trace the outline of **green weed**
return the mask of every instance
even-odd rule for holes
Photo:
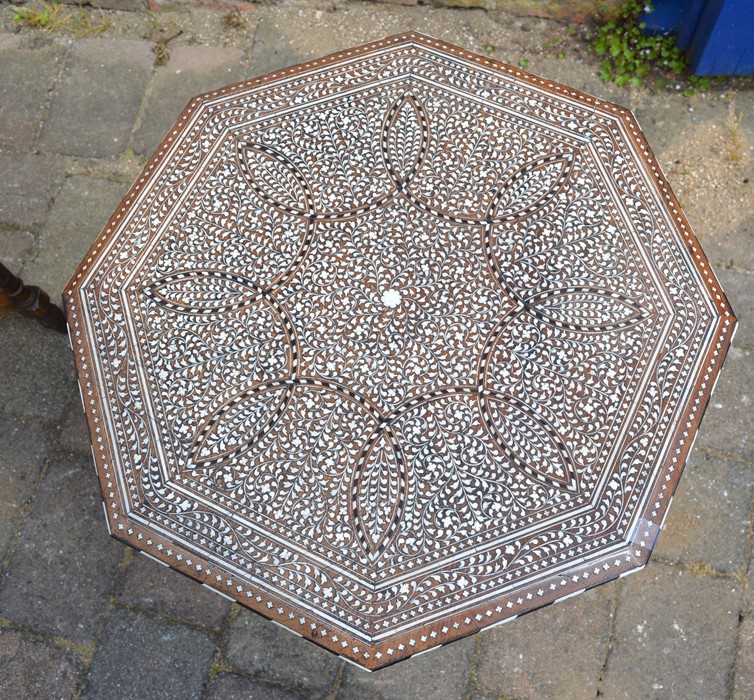
[[[14,10],[13,18],[17,25],[22,26],[26,26],[37,29],[45,29],[49,31],[58,28],[63,24],[68,21],[68,16],[63,13],[63,5],[53,2],[46,2],[42,0],[37,6],[19,7]]]
[[[601,56],[600,76],[604,82],[614,82],[620,86],[639,86],[652,76],[656,85],[661,91],[670,85],[672,81],[688,74],[686,55],[678,48],[674,35],[645,35],[646,22],[641,21],[642,15],[652,12],[652,5],[631,0],[621,5],[613,18],[600,27],[591,44],[591,49]],[[687,85],[683,90],[683,95],[691,95],[709,88],[710,78],[691,76],[685,79]]]
[[[47,32],[62,31],[73,35],[77,38],[81,38],[100,34],[107,30],[110,26],[102,9],[95,6],[92,11],[87,11],[83,7],[71,8],[53,0],[41,0],[36,3],[14,9],[13,18],[17,26],[40,30]]]

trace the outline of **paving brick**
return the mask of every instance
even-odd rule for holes
[[[750,466],[716,457],[710,457],[696,451],[685,468],[667,518],[664,531],[660,535],[655,551],[661,556],[690,564],[702,563],[723,572],[743,572],[746,565],[746,540],[752,496],[754,471]]]
[[[326,49],[317,54],[313,45],[306,46],[305,42],[295,41],[295,32],[290,32],[290,24],[284,21],[280,21],[276,15],[268,15],[261,18],[256,31],[248,77],[254,77],[310,60],[326,53]]]
[[[66,337],[43,327],[32,320],[15,314],[0,317],[0,355],[3,365],[0,374],[0,414],[38,420],[44,423],[56,422],[62,414],[74,382],[74,370],[73,359]]]
[[[748,613],[754,614],[754,557],[751,557],[749,562],[748,581],[744,597],[744,607]]]
[[[74,652],[11,629],[2,629],[0,633],[0,697],[9,699],[40,700],[75,697],[76,691],[81,684],[83,673],[83,664]]]
[[[737,267],[754,270],[754,246],[751,242],[754,238],[754,217],[746,217],[731,228],[721,228],[712,224],[696,223],[697,234],[703,249],[709,259],[716,263],[715,270],[720,269],[720,264],[732,263]],[[727,204],[739,212],[747,210],[739,206],[727,200]]]
[[[314,8],[276,6],[263,9],[255,36],[248,76],[252,77],[264,74],[404,31],[409,27],[446,40],[468,45],[469,35],[480,30],[482,24],[491,34],[484,39],[497,44],[501,56],[506,47],[514,48],[507,31],[500,31],[500,26],[480,13],[466,14],[464,22],[448,21],[452,14],[424,8],[418,17],[415,8],[392,6],[381,7],[367,4],[354,4],[347,13],[326,11]],[[520,52],[520,46],[516,45],[515,50]]]
[[[91,454],[91,442],[78,388],[77,386],[72,393],[57,433],[57,445],[64,450],[89,455]]]
[[[134,137],[133,146],[135,153],[150,154],[159,145],[190,100],[195,96],[240,80],[244,78],[244,52],[239,49],[203,46],[180,46],[171,50],[168,63],[156,69],[151,92],[139,127]]]
[[[18,36],[0,35],[0,65],[4,66],[0,74],[0,147],[20,151],[29,149],[36,138],[50,98],[49,94],[65,57],[66,49],[63,45],[49,40],[43,43],[39,41],[29,42]]]
[[[754,431],[754,413],[751,408],[754,403],[754,356],[752,351],[733,346],[728,353],[721,375],[710,401],[699,431],[697,441],[698,446],[717,450],[746,458],[754,457],[754,440],[750,439]]]
[[[754,273],[750,272],[735,271],[724,269],[716,270],[722,287],[728,297],[739,322],[734,341],[736,345],[750,348],[754,347]]]
[[[153,700],[201,697],[211,667],[215,646],[210,637],[196,630],[124,610],[115,610],[105,626],[102,639],[94,655],[85,697],[109,700],[147,698]]]
[[[75,42],[58,90],[54,95],[38,144],[45,151],[72,155],[102,157],[117,155],[125,150],[151,73],[154,56],[148,42],[130,40],[88,39]]]
[[[45,288],[53,301],[59,301],[63,289],[130,187],[125,183],[94,179],[83,176],[74,176],[66,179],[52,208],[49,218],[40,235],[40,251],[24,269],[24,276]]]
[[[578,60],[572,61],[558,59],[556,55],[550,55],[546,52],[532,54],[528,57],[529,63],[526,69],[540,76],[545,76],[554,81],[599,97],[604,100],[611,101],[631,109],[631,95],[624,90],[612,84],[604,83],[596,72],[584,69],[583,62]],[[516,61],[522,49],[511,47],[507,53],[499,49],[492,54],[493,57],[515,66]],[[640,125],[645,128],[645,119],[639,118]],[[553,25],[552,29],[557,33],[557,28]],[[507,32],[503,31],[501,36],[505,37]],[[508,43],[514,38],[509,36]],[[482,49],[479,53],[486,53]]]
[[[108,536],[93,467],[90,460],[61,453],[52,455],[47,473],[35,496],[0,589],[0,615],[18,624],[84,644],[92,642],[113,590],[116,572],[123,553],[123,547]]]
[[[609,637],[611,608],[616,591],[615,585],[605,585],[578,596],[534,612],[481,635],[481,651],[476,677],[480,690],[490,694],[536,699],[557,698],[594,698],[607,652]]]
[[[208,693],[207,700],[301,700],[304,696],[294,691],[281,686],[274,685],[255,679],[228,673],[220,673],[214,680]]]
[[[716,99],[707,99],[702,95],[686,100],[679,100],[677,95],[660,93],[649,100],[640,98],[636,102],[623,90],[618,90],[613,93],[613,99],[625,104],[627,99],[635,103],[629,105],[648,139],[654,152],[661,164],[676,165],[675,160],[679,159],[678,147],[679,137],[684,131],[701,127],[710,122],[720,124],[725,120],[726,104]],[[593,93],[610,100],[600,88]]]
[[[23,42],[23,37],[15,34],[2,34],[0,37],[0,52],[10,51],[19,49]]]
[[[102,0],[95,5],[104,9],[115,10],[134,11],[147,10],[149,6],[147,0]]]
[[[4,557],[13,534],[20,521],[23,505],[30,497],[36,480],[42,469],[51,438],[48,431],[15,421],[0,418],[0,561]]]
[[[23,228],[36,227],[45,220],[54,196],[63,180],[63,168],[59,158],[49,155],[1,153],[0,159],[0,222]]]
[[[338,696],[339,700],[358,698],[362,700],[401,700],[408,698],[415,700],[426,700],[444,698],[459,698],[463,696],[468,680],[470,660],[475,646],[475,639],[471,637],[435,649],[419,657],[405,661],[370,674],[350,665],[345,668]]]
[[[346,11],[299,6],[287,7],[280,3],[273,7],[259,7],[260,22],[255,36],[249,76],[255,76],[402,32],[410,28],[494,57],[501,60],[515,63],[539,33],[547,33],[548,41],[561,30],[565,36],[562,25],[537,21],[537,31],[533,32],[527,27],[522,30],[523,21],[517,20],[505,13],[465,12],[460,22],[461,14],[453,10],[440,10],[420,5],[419,8],[398,6],[391,0],[390,4],[351,3]],[[591,90],[609,98],[612,92],[626,100],[628,92],[601,82],[596,71],[586,70],[582,60],[543,60],[537,56],[531,56],[531,68],[554,80]]]
[[[754,696],[754,619],[748,617],[742,621],[739,631],[739,637],[734,679],[733,700],[751,700]]]
[[[342,661],[335,656],[277,626],[245,608],[231,624],[228,631],[225,652],[226,660],[239,671],[264,676],[268,679],[300,688],[305,691],[308,697],[323,697],[331,687]]]
[[[686,700],[705,700],[727,697],[727,680],[733,663],[738,617],[738,588],[733,581],[723,578],[699,576],[679,568],[655,563],[645,570],[626,579],[616,617],[613,645],[604,679],[603,694],[605,698],[682,698]]]
[[[14,273],[18,274],[31,253],[35,240],[34,235],[28,231],[22,230],[9,229],[7,230],[0,230],[0,260]]]
[[[750,245],[754,222],[750,207],[752,182],[754,178],[753,140],[750,113],[744,118],[733,92],[724,100],[717,95],[710,93],[682,101],[677,95],[668,94],[648,99],[644,95],[636,112],[661,165],[708,257],[719,266],[733,262],[738,267],[754,269],[754,246]]]
[[[139,607],[192,624],[215,628],[221,627],[230,610],[230,602],[185,576],[143,556],[138,556],[133,562],[127,571],[119,597],[124,604]]]

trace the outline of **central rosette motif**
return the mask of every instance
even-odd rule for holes
[[[402,297],[401,293],[397,290],[391,288],[382,294],[381,300],[383,304],[391,308],[394,308],[401,304]]]
[[[579,468],[587,469],[611,418],[605,406],[614,405],[630,370],[622,358],[646,316],[629,263],[615,256],[604,234],[601,215],[587,199],[570,209],[562,195],[573,178],[589,193],[586,171],[574,172],[576,153],[567,150],[530,154],[536,143],[524,147],[523,137],[435,104],[430,111],[409,93],[390,103],[377,125],[351,104],[336,120],[344,150],[322,148],[311,161],[265,141],[238,140],[234,169],[252,196],[282,228],[301,232],[296,250],[282,271],[252,275],[196,266],[173,271],[145,287],[146,299],[163,313],[183,314],[189,333],[168,339],[160,371],[170,378],[167,403],[176,406],[173,433],[183,452],[176,462],[192,474],[208,473],[230,496],[310,539],[338,548],[358,548],[374,559],[391,552],[403,556],[438,548],[581,491]],[[238,350],[243,364],[219,371],[221,388],[210,396],[190,369],[211,359],[218,332],[232,332],[234,340],[259,336],[255,351]],[[603,263],[617,281],[614,289],[582,284],[579,268]],[[304,123],[295,134],[303,143],[322,138],[325,123]],[[542,251],[521,261],[523,242],[537,234]],[[553,264],[545,247],[572,246],[564,263]],[[212,330],[225,315],[232,330]],[[590,237],[600,242],[597,253],[587,248]],[[540,378],[532,382],[530,368],[536,366]],[[215,196],[212,207],[228,206]],[[371,151],[376,129],[379,149]]]

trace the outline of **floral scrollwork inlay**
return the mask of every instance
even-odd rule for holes
[[[66,287],[64,300],[107,521],[112,535],[301,635],[370,669],[385,666],[616,578],[646,563],[736,328],[735,316],[632,114],[621,107],[413,32],[210,92],[191,101],[143,171]]]
[[[585,489],[599,440],[614,419],[606,399],[620,397],[630,372],[621,348],[631,346],[649,316],[629,261],[620,261],[587,283],[584,239],[591,237],[609,253],[598,196],[574,143],[542,152],[543,144],[526,131],[465,115],[451,100],[403,92],[388,100],[376,95],[294,125],[284,121],[228,143],[239,184],[230,186],[228,173],[220,170],[196,200],[202,207],[187,220],[186,230],[202,243],[183,251],[184,268],[168,269],[142,288],[155,329],[166,314],[183,319],[183,337],[162,339],[156,362],[169,385],[179,467],[259,507],[267,518],[299,518],[293,528],[333,545],[357,547],[372,560],[445,547],[452,536],[469,537]],[[208,265],[203,255],[218,238],[232,239],[245,259],[234,225],[280,266],[263,274],[245,274],[243,265]],[[540,231],[539,259],[520,256],[520,239]],[[452,188],[439,177],[444,158],[455,174]],[[228,357],[251,358],[247,345],[257,353],[254,363],[230,366]],[[276,249],[267,230],[283,231],[286,248]],[[550,400],[566,392],[579,396],[573,405]],[[304,522],[337,522],[318,534]],[[558,249],[569,264],[555,265],[551,252]],[[346,424],[349,413],[362,424],[358,430]],[[535,363],[542,369],[537,379],[528,372]],[[201,366],[205,384],[192,368]]]

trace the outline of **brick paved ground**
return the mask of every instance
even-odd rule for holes
[[[64,33],[15,32],[10,7],[0,9],[0,257],[56,297],[171,121],[193,93],[413,27],[513,63],[528,56],[531,70],[622,103],[634,109],[722,279],[742,323],[654,557],[644,572],[374,675],[361,672],[107,538],[67,340],[22,319],[0,316],[0,697],[5,698],[474,698],[749,698],[754,696],[754,568],[751,564],[754,463],[754,211],[750,192],[753,187],[754,91],[717,91],[691,98],[619,90],[599,83],[595,59],[571,44],[564,59],[529,47],[567,36],[563,24],[482,11],[459,11],[360,3],[337,9],[333,6],[260,7],[243,15],[244,28],[227,28],[223,11],[194,10],[159,14],[107,13],[112,28],[96,38],[76,39]],[[153,46],[178,32],[165,65],[154,67]]]

